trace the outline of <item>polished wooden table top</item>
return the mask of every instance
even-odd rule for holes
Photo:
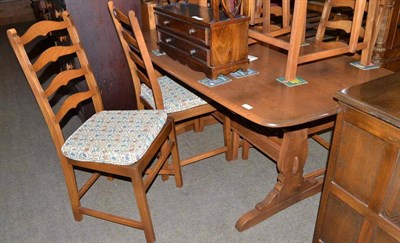
[[[259,58],[251,62],[249,67],[259,72],[259,74],[239,79],[234,78],[228,83],[213,87],[207,87],[197,81],[206,77],[203,73],[197,72],[165,55],[157,56],[151,53],[152,62],[159,67],[200,93],[235,113],[253,122],[263,126],[274,128],[291,126],[300,124],[337,114],[338,103],[332,98],[338,90],[390,74],[390,71],[383,69],[364,71],[349,65],[354,59],[344,56],[332,58],[302,65],[298,69],[298,76],[306,80],[307,84],[289,88],[275,79],[284,75],[287,55],[259,44],[254,44],[249,47],[249,54]],[[150,52],[157,48],[155,31],[143,32]],[[250,105],[253,109],[245,109],[244,104]]]

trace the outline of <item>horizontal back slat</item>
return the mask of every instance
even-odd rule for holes
[[[138,50],[139,50],[139,46],[137,40],[131,35],[132,34],[126,31],[127,30],[122,30],[122,34],[124,38],[128,43],[128,44],[132,45]]]
[[[345,31],[346,33],[350,33],[351,31],[352,25],[352,21],[350,20],[338,20],[336,21],[329,21],[326,23],[326,27],[335,29],[339,29]]]
[[[68,97],[64,102],[56,115],[56,118],[57,122],[60,122],[64,117],[71,109],[75,109],[79,103],[92,97],[95,95],[95,92],[92,90],[89,91],[77,93]]]
[[[137,72],[138,76],[142,83],[145,83],[149,88],[153,88],[152,87],[151,83],[147,75],[142,72],[141,70],[137,70]]]
[[[331,0],[330,2],[332,6],[337,7],[349,7],[353,9],[355,8],[355,1],[349,0]]]
[[[131,51],[129,51],[129,55],[132,60],[138,65],[143,68],[145,68],[145,65],[143,61],[135,52]]]
[[[46,98],[47,97],[49,97],[57,91],[61,86],[69,84],[68,83],[68,82],[74,79],[82,76],[87,73],[87,69],[85,68],[81,68],[79,69],[67,70],[60,73],[52,80],[50,84],[45,91]]]
[[[37,72],[43,68],[43,67],[49,63],[56,61],[59,57],[71,54],[79,50],[79,46],[53,46],[42,53],[33,65],[33,68],[35,72]]]
[[[34,39],[39,36],[44,36],[48,34],[49,32],[64,29],[68,27],[68,23],[64,21],[58,22],[60,21],[40,21],[42,22],[38,22],[33,25],[26,31],[24,35],[20,37],[21,39],[22,44],[24,45],[28,43]]]
[[[113,10],[115,14],[114,16],[115,16],[118,21],[123,23],[129,26],[130,26],[129,18],[119,10],[114,8]]]

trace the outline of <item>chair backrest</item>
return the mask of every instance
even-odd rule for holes
[[[367,12],[368,8],[368,4],[366,0],[359,1],[353,0],[344,1],[340,0],[331,0],[325,2],[321,15],[321,20],[319,24],[315,38],[315,43],[320,43],[323,41],[325,32],[327,28],[341,30],[345,32],[350,35],[349,40],[349,45],[353,53],[355,51],[360,38],[364,38],[365,31],[363,27],[362,27],[364,19],[364,12]],[[336,7],[340,9],[347,8],[352,10],[354,16],[350,16],[343,18],[339,18],[331,17],[331,10]]]
[[[64,143],[64,137],[62,132],[60,123],[69,112],[74,109],[84,100],[92,99],[94,106],[96,112],[103,111],[103,106],[99,90],[84,51],[82,47],[75,27],[66,10],[62,15],[64,21],[41,21],[33,24],[21,37],[14,28],[7,31],[8,37],[17,58],[44,117],[59,155],[62,158],[61,147]],[[66,31],[70,45],[66,46],[51,46],[44,51],[37,57],[29,57],[26,49],[36,44],[38,37],[47,38],[53,31]],[[75,56],[74,63],[70,69],[57,73],[45,86],[40,79],[42,73],[50,64],[66,56],[71,57]],[[69,84],[72,80],[73,82],[87,82],[87,89],[71,94],[67,99],[61,99],[56,108],[50,104],[51,100],[60,88]]]
[[[134,86],[137,103],[139,109],[143,109],[143,103],[146,103],[141,97],[141,85],[143,84],[152,90],[153,96],[155,103],[155,109],[164,109],[164,107],[161,89],[157,80],[157,74],[154,68],[138,21],[134,11],[129,11],[129,18],[123,13],[115,7],[112,1],[108,1],[108,5],[109,11],[115,27],[125,55],[128,65],[130,69]]]

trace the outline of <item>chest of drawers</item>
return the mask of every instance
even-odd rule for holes
[[[213,19],[213,9],[188,3],[175,4],[159,6],[155,7],[156,25],[160,50],[175,59],[197,71],[204,72],[208,78],[216,79],[219,74],[228,74],[239,69],[247,70],[248,66],[248,46],[247,41],[248,17],[238,16],[232,19],[228,18],[220,11],[220,19],[217,21]]]

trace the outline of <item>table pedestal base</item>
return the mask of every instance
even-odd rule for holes
[[[288,189],[279,182],[276,184],[274,189],[268,194],[264,200],[256,204],[255,208],[241,216],[237,221],[235,226],[238,231],[241,232],[259,223],[273,215],[290,206],[321,191],[322,188],[323,178],[313,179],[305,180],[304,185],[300,187],[301,193],[295,193],[290,197],[283,199],[282,196]],[[281,187],[281,189],[277,188]]]
[[[308,128],[304,128],[297,130],[289,130],[284,131],[282,143],[280,147],[277,165],[279,173],[273,190],[268,193],[264,200],[256,204],[255,208],[239,218],[235,226],[240,232],[249,228],[295,203],[313,195],[321,191],[322,188],[323,178],[317,178],[324,174],[325,169],[320,169],[306,175],[303,175],[304,166],[307,159],[308,151]]]

